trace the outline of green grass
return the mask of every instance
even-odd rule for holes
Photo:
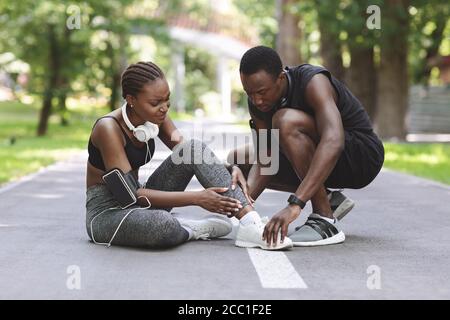
[[[436,143],[405,143],[401,144],[385,143],[385,162],[384,166],[391,169],[427,178],[447,184],[450,184],[450,144]]]
[[[95,119],[98,115],[106,112],[105,108],[80,108],[79,111],[71,112],[70,122],[69,126],[63,127],[59,124],[59,120],[57,116],[52,116],[49,123],[48,134],[43,137],[36,137],[36,131],[38,119],[38,105],[27,105],[17,102],[0,102],[0,184],[15,180],[20,177],[35,171],[56,161],[66,158],[72,154],[86,148],[92,124]],[[15,144],[10,144],[12,137],[15,137]]]

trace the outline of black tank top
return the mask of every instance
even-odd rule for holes
[[[117,119],[111,116],[105,116],[100,118],[95,122],[94,127],[99,120],[105,118],[110,118],[114,119],[119,126],[122,132],[125,137],[126,141],[124,148],[126,154],[129,162],[133,170],[137,169],[145,164],[150,161],[154,153],[155,149],[155,143],[153,138],[148,141],[150,156],[147,156],[147,146],[145,145],[141,148],[136,147],[131,140]],[[88,155],[89,153],[88,161],[91,165],[98,169],[105,171],[104,163],[99,149],[92,144],[91,138],[89,138],[88,149]],[[149,161],[145,162],[146,156]]]
[[[349,131],[358,131],[368,133],[373,133],[372,125],[368,115],[361,103],[350,91],[345,84],[332,76],[328,70],[320,66],[315,66],[308,64],[303,64],[299,66],[290,68],[286,66],[285,70],[289,73],[291,82],[289,88],[286,107],[291,108],[298,109],[314,116],[314,111],[307,103],[305,97],[305,91],[308,84],[313,76],[320,73],[325,75],[329,79],[337,94],[338,98],[337,106],[342,119],[344,130]],[[251,114],[260,119],[265,121],[269,128],[271,128],[271,120],[273,115],[280,107],[274,108],[268,112],[259,111],[251,102],[248,98],[248,105]]]

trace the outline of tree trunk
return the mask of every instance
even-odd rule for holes
[[[68,126],[69,124],[67,107],[66,106],[67,93],[64,88],[62,91],[58,96],[58,107],[60,115],[60,122],[61,126]]]
[[[339,38],[339,30],[335,27],[330,26],[329,23],[331,21],[335,22],[337,20],[336,13],[339,5],[338,1],[325,2],[316,0],[315,3],[317,9],[319,30],[320,32],[320,54],[323,61],[323,66],[329,70],[334,76],[340,80],[344,80],[345,74],[345,70],[343,63],[341,49],[341,44]]]
[[[51,112],[53,95],[52,90],[53,89],[47,88],[45,91],[44,95],[43,104],[40,113],[39,123],[38,125],[37,136],[43,136],[46,134],[47,130],[48,120],[50,116]]]
[[[115,110],[117,107],[117,103],[119,96],[120,89],[119,91],[121,76],[120,71],[117,65],[118,61],[116,52],[111,41],[107,41],[107,51],[111,61],[110,65],[108,69],[108,74],[107,78],[110,82],[109,86],[111,91],[111,94],[109,102],[109,107],[111,111]]]
[[[335,77],[340,80],[344,80],[345,74],[345,70],[342,59],[340,44],[338,38],[333,34],[328,32],[322,25],[322,27],[318,26],[321,34],[320,39],[320,52],[323,62],[323,66],[329,70],[333,75]]]
[[[110,110],[113,111],[118,108],[117,104],[119,96],[119,90],[121,75],[117,70],[112,70],[113,74],[112,73],[111,91],[111,95],[109,103]]]
[[[277,12],[277,19],[279,27],[279,31],[276,37],[276,48],[281,58],[284,65],[294,66],[300,64],[302,59],[301,58],[300,48],[301,32],[299,25],[300,20],[299,16],[292,14],[289,10],[291,5],[295,3],[295,0],[276,0]]]
[[[58,72],[58,80],[57,84],[58,88],[57,92],[58,100],[58,110],[60,117],[60,122],[61,126],[69,126],[69,113],[66,106],[66,102],[68,93],[70,89],[70,80],[67,75],[62,72]],[[70,40],[72,32],[67,27],[64,32],[63,37],[61,43],[61,47],[65,49],[60,52],[61,56],[60,61],[68,61],[70,58],[67,53],[71,51],[71,40]]]
[[[352,92],[361,102],[368,113],[370,118],[373,122],[376,110],[376,96],[377,84],[376,86],[377,78],[374,60],[374,54],[373,47],[364,48],[350,47],[351,61],[350,67],[347,72],[346,82]]]
[[[393,138],[403,140],[406,136],[405,118],[408,106],[408,98],[409,90],[407,65],[409,16],[407,10],[409,4],[409,0],[387,0],[384,10],[384,22],[382,28],[380,68],[378,82],[378,102],[376,120],[376,128],[381,138],[386,139]]]
[[[54,96],[54,91],[56,87],[59,78],[60,66],[60,58],[58,45],[54,25],[48,24],[48,40],[49,44],[48,77],[47,86],[45,90],[42,108],[40,112],[39,125],[38,123],[37,135],[42,136],[46,134],[48,125],[48,121],[51,114],[52,105],[52,101]]]

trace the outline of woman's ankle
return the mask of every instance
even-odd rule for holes
[[[252,206],[248,205],[244,207],[233,217],[235,217],[239,220],[243,218],[248,212],[253,211],[254,211],[254,208]]]

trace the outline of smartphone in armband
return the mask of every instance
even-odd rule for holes
[[[113,195],[120,204],[123,209],[137,203],[137,191],[139,184],[131,173],[125,174],[119,168],[114,168],[103,175],[102,177],[108,189]]]

